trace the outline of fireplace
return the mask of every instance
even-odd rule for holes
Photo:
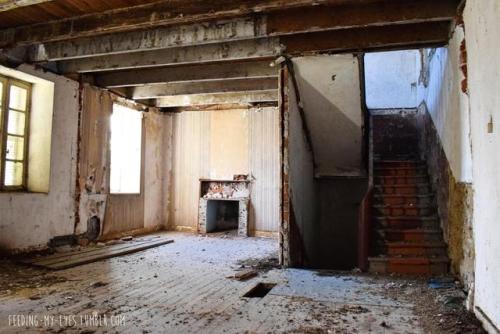
[[[200,195],[199,208],[198,231],[202,234],[232,230],[238,230],[238,236],[248,236],[248,217],[249,195],[249,181],[245,180],[210,180],[202,179],[200,182]]]

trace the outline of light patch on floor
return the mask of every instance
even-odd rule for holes
[[[246,260],[261,260],[277,256],[278,244],[275,239],[244,238],[229,236],[206,237],[168,232],[161,235],[175,240],[174,243],[141,252],[56,272],[15,266],[9,261],[0,262],[4,274],[0,274],[0,333],[34,333],[42,330],[46,332],[91,333],[364,333],[424,333],[414,306],[406,299],[387,292],[387,285],[395,279],[341,273],[275,268],[245,281],[230,279]],[[26,326],[17,327],[9,326],[9,315],[37,315],[40,327]],[[241,297],[259,282],[277,284],[264,298],[247,298]],[[85,326],[80,323],[80,317],[96,315],[107,318],[109,326]],[[59,315],[75,316],[76,326],[64,326]],[[55,316],[55,324],[44,328],[44,316]],[[110,317],[124,322],[124,326],[111,326]]]

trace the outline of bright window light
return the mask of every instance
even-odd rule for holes
[[[110,189],[112,194],[139,194],[141,186],[141,154],[142,132],[142,114],[136,110],[128,108],[118,104],[114,104],[111,120],[111,172]]]

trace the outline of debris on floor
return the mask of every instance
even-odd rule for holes
[[[204,238],[188,234],[169,232],[161,235],[167,239],[175,239],[175,243],[162,247],[152,248],[144,251],[55,272],[40,268],[19,265],[10,261],[0,262],[0,332],[19,333],[31,332],[108,333],[336,333],[409,333],[413,334],[484,333],[474,316],[465,310],[461,301],[462,291],[457,287],[446,289],[429,288],[427,279],[322,270],[323,276],[312,270],[279,268],[277,257],[277,241],[255,238]],[[124,319],[125,325],[121,327],[106,327],[78,325],[70,327],[32,328],[9,329],[8,314],[72,315],[104,315]],[[248,280],[224,279],[239,272],[258,272],[258,276]],[[242,297],[253,289],[252,298]],[[10,284],[18,287],[3,291]],[[254,290],[260,282],[262,289]]]
[[[251,258],[239,261],[238,260],[238,265],[242,268],[251,268],[257,271],[261,272],[265,272],[280,267],[279,263],[279,259],[275,256],[274,255],[269,257],[258,259],[260,258]]]
[[[114,257],[130,254],[148,249],[165,245],[173,242],[173,239],[159,238],[150,238],[134,239],[131,237],[121,239],[128,242],[121,244],[112,244],[98,243],[95,248],[90,246],[83,248],[70,248],[58,251],[54,254],[44,256],[26,257],[20,258],[19,262],[23,264],[46,268],[53,270],[60,270],[95,262]]]
[[[430,288],[437,289],[447,289],[455,287],[455,279],[451,277],[440,277],[436,278],[432,278],[430,279],[428,284]]]
[[[238,272],[231,276],[226,277],[228,278],[233,279],[240,281],[244,281],[254,277],[258,275],[259,273],[258,271],[251,269],[249,270],[245,270]]]

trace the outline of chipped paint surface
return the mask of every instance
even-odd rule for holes
[[[200,179],[219,180],[232,180],[235,175],[249,175],[251,199],[249,213],[249,232],[251,236],[256,231],[277,232],[279,216],[279,143],[277,115],[278,111],[274,108],[234,110],[190,111],[174,115],[173,132],[173,176],[171,218],[168,228],[197,231],[200,192]]]
[[[56,236],[73,234],[74,229],[74,203],[78,123],[78,83],[63,77],[39,71],[30,66],[23,66],[18,70],[54,82],[55,86],[50,175],[50,190],[48,194],[25,193],[0,193],[0,248],[7,250],[23,250],[35,248],[44,248],[50,239]]]
[[[474,265],[475,259],[472,218],[473,212],[473,197],[472,184],[458,181],[454,175],[435,126],[429,113],[424,110],[420,110],[419,117],[423,119],[420,124],[424,125],[419,134],[423,137],[421,150],[427,164],[432,186],[435,192],[438,206],[438,211],[445,240],[448,247],[448,254],[451,261],[451,271],[460,277],[466,289],[471,291],[474,283]]]
[[[328,55],[301,57],[293,58],[294,68],[300,94],[300,100],[311,135],[312,145],[314,149],[315,173],[322,176],[359,176],[365,174],[362,158],[363,139],[362,141],[363,112],[361,106],[361,94],[358,58],[351,54],[341,55]]]
[[[475,300],[476,314],[483,320],[485,325],[492,334],[500,330],[500,314],[497,303],[500,299],[500,253],[500,192],[500,155],[498,151],[500,144],[500,132],[498,126],[500,115],[500,63],[498,59],[498,53],[500,49],[500,40],[498,34],[500,30],[500,3],[496,0],[471,0],[466,2],[464,17],[467,43],[468,87],[470,98],[471,130],[473,161],[474,210],[473,220],[476,256],[475,271]]]

